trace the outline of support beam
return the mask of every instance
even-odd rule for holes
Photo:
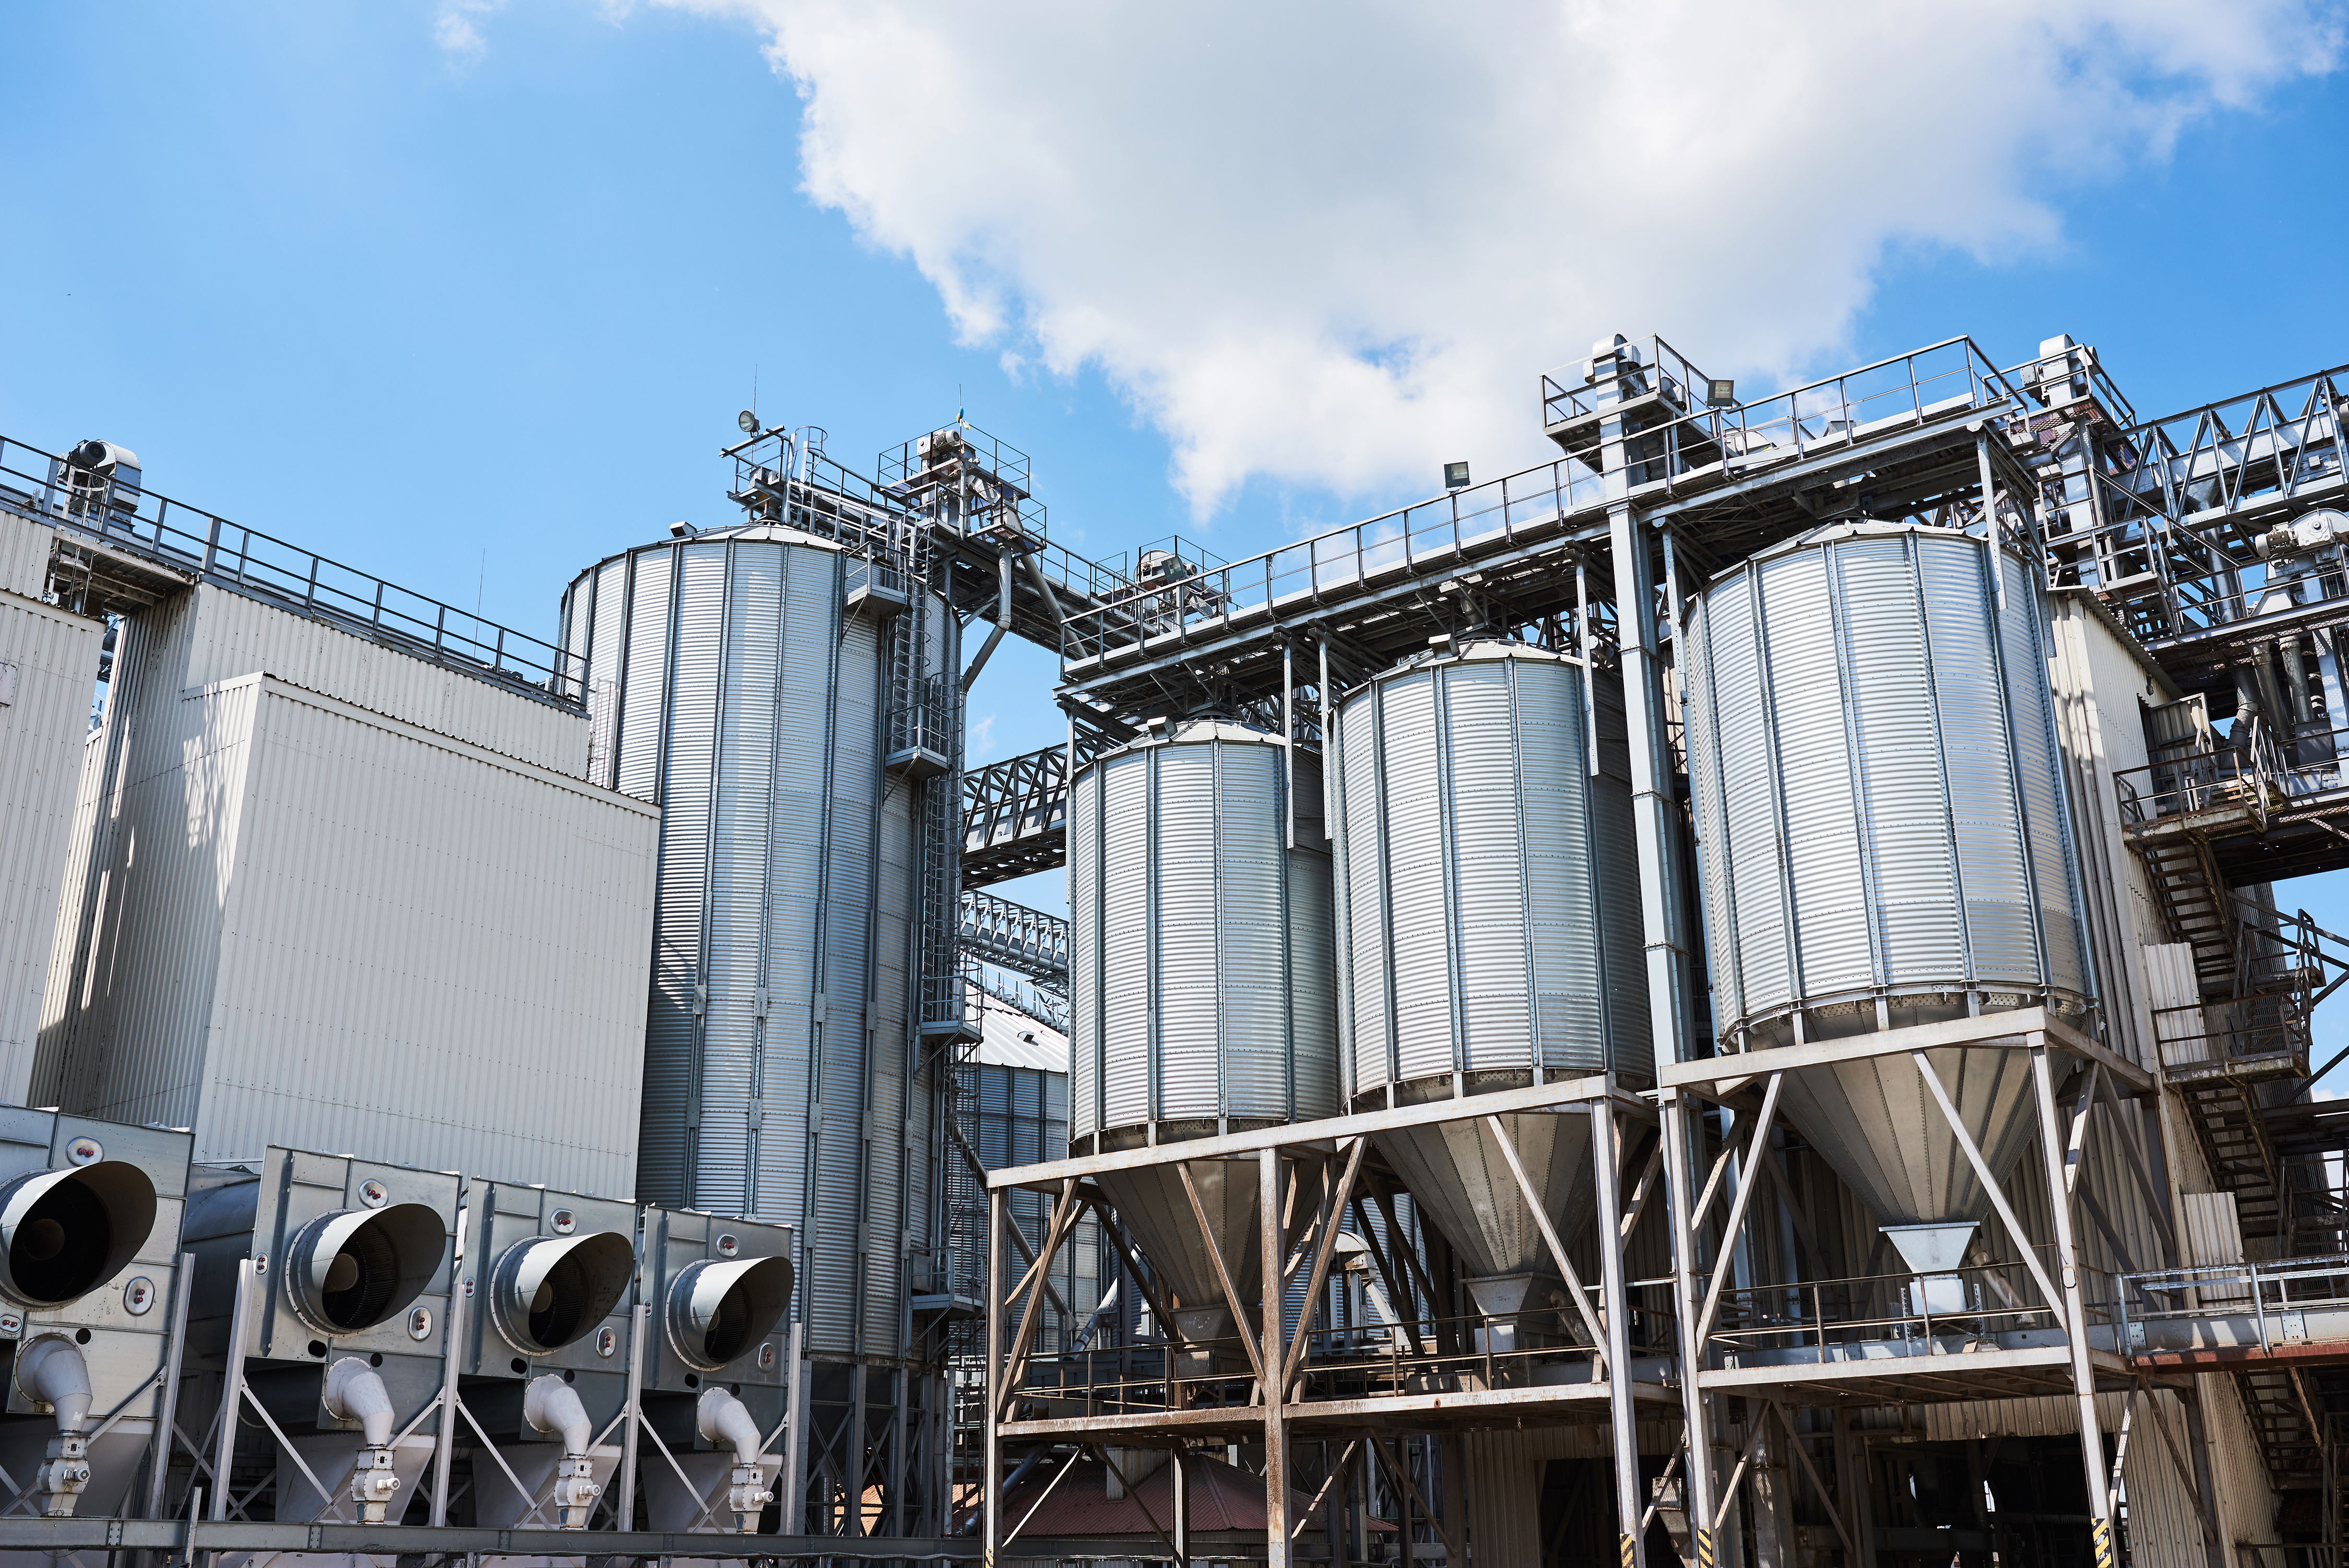
[[[1762,1156],[1766,1154],[1766,1140],[1774,1119],[1784,1074],[1771,1075],[1762,1107],[1746,1140],[1748,1157],[1717,1252],[1724,1259],[1741,1231],[1748,1207],[1761,1180]],[[1708,1337],[1730,1271],[1717,1264],[1695,1325],[1695,1336],[1700,1346]]]
[[[1285,1390],[1265,1377],[1266,1369],[1287,1367],[1284,1294],[1278,1287],[1285,1248],[1280,1156],[1278,1150],[1267,1148],[1258,1154],[1260,1230],[1264,1286],[1261,1314],[1262,1350],[1257,1360],[1263,1388],[1265,1463],[1264,1471],[1267,1568],[1289,1568],[1293,1553],[1289,1516]]]
[[[1486,1118],[1488,1130],[1496,1142],[1543,1238],[1560,1269],[1596,1354],[1610,1364],[1616,1358],[1607,1353],[1610,1341],[1607,1326],[1593,1310],[1585,1289],[1534,1185],[1530,1181],[1505,1125],[1499,1117]],[[1613,1188],[1612,1150],[1604,1156],[1610,1165],[1604,1177],[1605,1189]],[[1619,1262],[1619,1251],[1602,1247],[1602,1253]],[[1602,1112],[1600,1107],[1593,1106],[1594,1119]]]
[[[1616,1232],[1620,1216],[1616,1121],[1609,1103],[1600,1100],[1591,1108],[1593,1163],[1596,1177],[1605,1315],[1604,1359],[1609,1385],[1609,1416],[1619,1549],[1623,1568],[1648,1568],[1643,1533],[1633,1526],[1640,1509],[1640,1468],[1635,1420],[1629,1337],[1630,1316],[1622,1247],[1606,1245],[1603,1238]]]
[[[1355,1140],[1338,1185],[1322,1209],[1320,1233],[1304,1297],[1305,1305],[1297,1338],[1284,1360],[1278,1398],[1287,1399],[1309,1340],[1313,1318],[1319,1309],[1320,1300],[1342,1218],[1369,1144],[1367,1138]]]
[[[2063,1292],[2060,1299],[2071,1356],[2073,1384],[2078,1409],[2079,1433],[2091,1521],[2094,1568],[2112,1568],[2115,1550],[2110,1494],[2106,1487],[2095,1398],[2095,1374],[2088,1347],[2084,1298],[2078,1277],[2076,1251],[2067,1202],[2057,1198],[2049,1204]],[[2029,1056],[2038,1108],[2041,1139],[2050,1194],[2061,1190],[2064,1179],[2057,1116],[2046,1046],[2034,1041]],[[2036,1263],[2018,1228],[2016,1243],[2038,1274]],[[1980,1156],[1967,1140],[1968,1154],[1980,1164]],[[1944,1111],[1956,1119],[1943,1095]],[[1931,1080],[1940,1094],[1938,1078]]]
[[[1272,1398],[1265,1364],[1250,1330],[1250,1315],[1230,1274],[1187,1161],[1177,1164],[1176,1168],[1200,1232],[1202,1243],[1211,1260],[1226,1305],[1234,1316],[1236,1331],[1247,1356],[1254,1375],[1268,1403]],[[1262,1213],[1259,1230],[1278,1230],[1277,1209]],[[1278,1277],[1278,1257],[1270,1259],[1266,1276],[1268,1281]],[[1261,1157],[1278,1161],[1278,1154],[1268,1149]],[[1267,1289],[1268,1298],[1278,1299],[1278,1290]]]

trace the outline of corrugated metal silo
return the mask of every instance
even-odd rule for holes
[[[1762,1047],[2041,1004],[2079,1023],[2088,993],[2060,764],[2046,691],[2041,608],[2034,577],[2022,562],[1970,533],[1864,522],[1825,529],[1763,554],[1715,580],[1690,609],[1683,655],[1689,756],[1717,1026],[1723,1044]],[[1782,1092],[1787,1116],[1886,1225],[1980,1220],[1989,1200],[1909,1060],[1904,1054],[1789,1074]],[[2015,1051],[1942,1049],[1930,1057],[1993,1169],[2004,1171],[2029,1142],[2033,1114],[2026,1058]]]
[[[884,778],[886,625],[844,608],[845,557],[837,544],[788,528],[755,525],[632,549],[581,573],[566,593],[562,622],[569,650],[583,655],[596,742],[590,777],[660,805],[663,812],[637,1193],[646,1202],[786,1222],[797,1229],[807,1349],[819,1355],[899,1354],[906,1300],[905,1255],[936,1245],[930,1068],[910,1078],[912,791]]]
[[[1233,723],[1196,719],[1101,756],[1076,777],[1070,810],[1074,967],[1071,1141],[1075,1151],[1106,1151],[1330,1116],[1338,1109],[1330,858],[1323,846],[1319,768],[1302,753],[1295,758],[1295,801],[1289,801],[1286,750],[1276,738]],[[1171,1287],[1194,1338],[1225,1336],[1223,1296],[1174,1165],[1102,1175],[1099,1179],[1126,1225]],[[1250,1160],[1192,1161],[1189,1168],[1245,1303],[1258,1292],[1257,1163]]]
[[[1624,724],[1614,678],[1587,680],[1580,662],[1521,645],[1488,641],[1385,673],[1343,700],[1336,730],[1338,876],[1341,903],[1340,986],[1350,1107],[1368,1110],[1610,1071],[1635,1087],[1652,1078]],[[1480,1305],[1497,1315],[1518,1311],[1544,1272],[1541,1232],[1485,1121],[1473,1119],[1375,1136],[1428,1217],[1462,1254]],[[1503,1119],[1554,1223],[1569,1238],[1589,1214],[1594,1181],[1588,1113],[1531,1113]],[[1593,748],[1588,704],[1596,697],[1599,742]]]

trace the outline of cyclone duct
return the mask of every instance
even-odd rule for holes
[[[1322,833],[1319,767],[1299,754],[1291,800],[1287,750],[1275,737],[1227,722],[1199,718],[1102,755],[1078,775],[1071,796],[1069,841],[1074,921],[1071,1150],[1107,1151],[1325,1117],[1337,1109],[1330,868]],[[1177,1165],[1102,1174],[1099,1182],[1174,1296],[1191,1339],[1221,1338],[1234,1331]],[[1252,1161],[1194,1161],[1188,1168],[1244,1305],[1260,1292],[1257,1165]]]
[[[2040,1005],[2079,1023],[2088,995],[2060,762],[2044,677],[2043,613],[2034,576],[2020,560],[1968,533],[1909,525],[1859,523],[1825,528],[1754,558],[1713,582],[1688,612],[1683,662],[1688,748],[1716,1021],[1724,1048],[1757,1048]],[[1886,1226],[1980,1220],[1989,1199],[1909,1059],[1895,1055],[1788,1074],[1781,1101],[1790,1119]],[[2028,1143],[2033,1117],[2026,1058],[2018,1051],[1943,1049],[1929,1056],[1993,1171],[2004,1171]]]
[[[1382,675],[1342,699],[1336,730],[1338,882],[1341,908],[1340,973],[1348,1104],[1358,1112],[1612,1071],[1632,1087],[1650,1082],[1652,1063],[1620,686],[1611,674],[1588,680],[1578,660],[1497,640],[1413,662]],[[1374,1136],[1420,1206],[1462,1255],[1479,1305],[1492,1315],[1514,1314],[1551,1284],[1539,1226],[1486,1123],[1478,1119]],[[1594,1181],[1588,1113],[1528,1113],[1502,1118],[1554,1225],[1569,1239],[1590,1214]],[[1596,748],[1587,705],[1598,699]]]

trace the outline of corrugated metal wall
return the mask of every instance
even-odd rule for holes
[[[11,593],[28,599],[40,599],[47,586],[47,566],[56,536],[53,528],[0,511],[0,593]]]
[[[194,1126],[200,1160],[248,1157],[273,1139],[354,1150],[384,1159],[612,1196],[631,1196],[656,813],[626,798],[274,679],[252,676],[179,696],[162,715],[144,704],[145,735],[124,788],[92,936],[87,999],[52,1067],[67,1107],[116,1119]]]
[[[1271,737],[1231,724],[1202,721],[1106,755],[1083,769],[1073,787],[1069,830],[1083,880],[1073,883],[1075,1089],[1073,1136],[1164,1120],[1207,1126],[1287,1121],[1332,1115],[1337,1108],[1336,1022],[1330,998],[1332,923],[1329,855],[1318,851],[1319,775],[1298,758],[1299,848],[1288,849],[1284,750]]]
[[[102,634],[100,624],[7,592],[0,592],[0,1101],[27,1104],[53,941],[70,857],[76,801]],[[0,513],[0,582],[11,581],[8,553],[21,531],[47,532]]]

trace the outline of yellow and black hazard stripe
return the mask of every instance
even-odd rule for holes
[[[1621,1568],[1632,1568],[1635,1559],[1634,1538],[1630,1533],[1626,1532],[1619,1535],[1619,1550]]]
[[[1713,1533],[1710,1530],[1700,1527],[1694,1532],[1695,1554],[1696,1568],[1717,1568]]]
[[[2101,1518],[2092,1521],[2093,1561],[2095,1568],[2114,1568],[2115,1559],[2112,1521]]]

